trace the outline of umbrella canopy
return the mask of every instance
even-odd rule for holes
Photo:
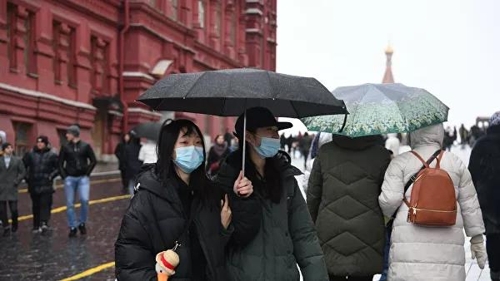
[[[160,123],[150,122],[146,122],[148,123],[142,123],[135,126],[131,131],[131,133],[133,133],[135,137],[142,138],[147,138],[147,139],[156,141],[158,140],[162,124]]]
[[[287,75],[258,69],[229,69],[223,70],[169,75],[156,83],[138,98],[139,101],[149,106],[154,110],[179,111],[224,116],[239,116],[248,108],[260,106],[265,107],[272,111],[275,116],[297,118],[328,114],[348,114],[344,103],[333,96],[317,79]]]
[[[333,91],[334,95],[345,102],[350,114],[342,132],[338,132],[342,125],[343,118],[338,116],[323,116],[302,118],[301,120],[309,130],[314,131],[330,132],[351,137],[358,137],[391,133],[410,132],[428,126],[447,121],[449,108],[433,95],[424,89],[411,87],[396,83],[394,84],[365,84],[357,86],[341,87]]]

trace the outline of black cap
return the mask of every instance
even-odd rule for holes
[[[259,107],[254,107],[246,110],[246,117],[247,121],[246,128],[248,130],[254,130],[259,128],[275,126],[280,130],[291,128],[293,124],[289,122],[278,122],[273,114],[267,108]],[[243,137],[244,113],[238,117],[235,126],[235,136],[239,138]]]

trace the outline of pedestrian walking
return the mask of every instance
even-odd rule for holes
[[[310,133],[306,132],[305,133],[299,142],[299,150],[301,154],[304,159],[304,169],[306,169],[311,146],[312,144],[313,138],[308,134]]]
[[[227,196],[207,178],[204,165],[205,159],[205,148],[202,133],[192,121],[182,120],[167,120],[162,127],[159,139],[159,158],[157,163],[144,166],[137,180],[137,190],[123,218],[119,234],[115,246],[116,276],[119,281],[157,280],[155,265],[166,270],[171,266],[166,262],[155,259],[158,254],[175,247],[180,262],[171,280],[211,281],[229,281],[225,267],[225,246],[229,239],[238,239],[239,235],[244,235],[252,229],[239,228],[244,225],[233,223],[231,210]],[[242,186],[242,196],[246,197],[252,194],[253,188],[248,179],[242,178],[236,183]]]
[[[223,135],[217,135],[214,140],[214,144],[210,149],[208,155],[207,164],[206,166],[207,172],[210,177],[214,177],[217,173],[220,168],[220,164],[230,152],[228,146],[227,142],[225,142]]]
[[[139,154],[141,149],[140,139],[136,138],[133,133],[126,133],[123,140],[115,149],[115,154],[119,160],[119,167],[121,174],[122,182],[124,191],[126,190],[129,194],[134,195],[135,178],[139,172],[141,167],[143,163],[139,158]]]
[[[67,130],[66,137],[68,142],[61,147],[59,158],[59,172],[64,181],[64,187],[66,199],[68,225],[70,229],[69,233],[69,237],[75,237],[77,234],[77,226],[82,236],[87,233],[86,223],[88,216],[90,185],[89,177],[96,164],[96,158],[92,147],[87,143],[80,139],[80,128],[76,125],[71,125]],[[80,200],[80,216],[77,221],[75,210],[75,196],[77,192]]]
[[[471,153],[469,164],[469,169],[471,173],[474,184],[476,188],[486,230],[486,247],[488,255],[491,279],[494,281],[500,281],[500,190],[500,111],[492,115],[489,125],[486,131],[486,135],[477,140]]]
[[[319,239],[325,258],[330,280],[348,280],[369,281],[373,280],[373,276],[382,272],[383,268],[385,232],[384,218],[379,206],[378,199],[386,170],[391,158],[389,151],[380,144],[377,136],[369,136],[354,138],[338,135],[334,135],[332,141],[321,146],[314,163],[309,180],[307,192],[307,204],[317,231]]]
[[[28,189],[32,202],[33,224],[33,232],[36,233],[40,232],[44,233],[48,231],[54,190],[53,183],[55,177],[59,174],[58,157],[51,149],[49,145],[49,140],[47,136],[41,135],[36,140],[36,144],[32,151],[26,154],[23,158],[23,162],[26,169]]]
[[[246,134],[246,159],[244,175],[251,181],[255,191],[253,195],[243,199],[230,193],[234,219],[235,223],[251,226],[244,241],[233,240],[228,246],[228,257],[227,270],[231,280],[248,281],[297,281],[301,278],[297,266],[300,268],[304,281],[328,281],[325,263],[315,229],[295,177],[302,173],[298,169],[292,166],[290,156],[283,152],[279,152],[280,144],[278,131],[292,127],[291,123],[278,121],[267,108],[257,107],[246,110],[246,132],[243,125],[244,115],[239,115],[235,127],[236,135],[241,141]],[[242,166],[243,150],[240,148],[227,157],[216,178],[216,182],[228,192],[234,189],[233,183],[242,175]]]
[[[128,189],[128,182],[126,174],[126,168],[127,164],[126,159],[127,161],[125,150],[126,145],[130,142],[130,133],[126,133],[122,138],[115,148],[115,149],[114,153],[118,160],[119,167],[122,183],[122,188],[124,191]]]
[[[22,160],[13,155],[14,148],[9,142],[4,142],[2,145],[3,156],[0,156],[0,218],[4,231],[2,236],[9,236],[11,232],[15,233],[18,229],[18,186],[25,176],[25,169]],[[10,211],[12,222],[12,228],[9,224],[7,206]]]
[[[380,206],[385,216],[390,219],[395,213],[389,258],[388,280],[395,281],[447,281],[464,281],[466,277],[465,267],[464,234],[464,228],[467,236],[471,238],[471,250],[480,268],[484,268],[486,260],[486,252],[483,239],[483,234],[485,230],[477,195],[469,172],[467,168],[455,154],[442,151],[445,131],[442,124],[436,124],[410,133],[411,145],[414,151],[401,154],[392,160],[387,170],[379,199]],[[445,226],[428,227],[409,222],[409,208],[403,199],[410,203],[413,196],[413,182],[420,184],[427,182],[414,176],[421,170],[426,158],[431,168],[439,168],[441,173],[446,172],[447,176],[441,179],[439,190],[433,189],[424,189],[442,192],[445,186],[452,189],[454,212],[443,212],[439,214],[456,214],[456,219],[453,225]],[[444,197],[432,203],[436,205],[449,201],[449,197]],[[426,197],[422,194],[415,199],[420,198],[432,200],[433,196]],[[412,214],[420,214],[419,209],[413,209]],[[434,210],[425,209],[426,212],[434,212]],[[405,183],[409,187],[405,193]]]

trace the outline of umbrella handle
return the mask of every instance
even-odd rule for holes
[[[348,114],[346,113],[344,117],[344,119],[343,124],[341,128],[338,132],[341,133],[345,127],[346,126],[347,118]]]
[[[244,113],[243,128],[243,141],[242,154],[243,152],[242,159],[242,166],[243,176],[245,176],[245,171],[246,153],[246,131],[247,123],[246,108]]]

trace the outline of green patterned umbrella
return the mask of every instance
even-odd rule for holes
[[[351,137],[357,137],[393,133],[411,132],[424,127],[447,121],[449,108],[429,92],[420,88],[409,87],[398,83],[393,84],[365,84],[356,86],[340,87],[333,91],[335,97],[344,101],[350,114],[347,118],[346,125],[342,132],[339,131],[344,121],[344,116],[332,115],[302,118],[301,120],[310,131],[330,132]]]

